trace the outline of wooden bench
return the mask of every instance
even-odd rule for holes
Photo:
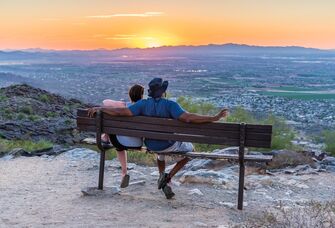
[[[239,179],[238,202],[238,209],[242,210],[243,206],[244,174],[245,176],[245,161],[262,162],[268,162],[272,160],[272,156],[266,155],[244,155],[245,147],[263,148],[267,148],[271,147],[272,125],[259,125],[240,123],[221,123],[217,122],[213,123],[199,124],[186,123],[176,120],[162,118],[138,116],[136,117],[114,117],[98,111],[95,118],[88,117],[88,111],[84,109],[78,109],[77,114],[77,126],[80,131],[96,132],[96,140],[98,148],[101,151],[98,189],[103,190],[103,184],[106,148],[101,144],[101,134],[103,133],[139,137],[162,140],[169,140],[208,144],[213,144],[235,146],[239,146],[239,154],[234,155],[230,154],[222,154],[193,152],[183,153],[182,156],[193,158],[216,159],[227,159],[238,160],[239,164]],[[171,152],[164,155],[180,155],[180,153],[175,153]]]

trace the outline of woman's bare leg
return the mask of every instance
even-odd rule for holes
[[[126,175],[127,173],[127,153],[124,149],[123,151],[117,151],[117,156],[121,166],[122,177]]]

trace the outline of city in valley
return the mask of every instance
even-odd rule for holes
[[[271,114],[284,117],[289,124],[293,125],[296,129],[313,134],[317,134],[326,129],[333,129],[335,125],[335,52],[295,47],[277,47],[271,48],[242,45],[228,44],[224,45],[212,45],[193,47],[186,46],[143,49],[131,49],[84,51],[66,51],[38,50],[6,51],[0,52],[0,86],[4,87],[12,84],[25,83],[56,93],[69,97],[77,98],[85,102],[100,104],[103,99],[127,99],[127,90],[132,84],[139,83],[145,85],[154,77],[161,77],[169,81],[169,94],[174,100],[180,96],[188,96],[194,99],[210,102],[219,107],[235,108],[240,106],[260,115]]]

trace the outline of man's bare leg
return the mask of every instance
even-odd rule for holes
[[[168,176],[168,182],[170,181],[173,176],[175,176],[176,173],[186,165],[189,160],[190,162],[190,159],[186,157],[184,158],[176,163],[176,164],[169,173]]]
[[[160,174],[165,172],[165,167],[166,167],[165,163],[165,159],[164,156],[158,155],[157,158],[157,163],[158,169]]]

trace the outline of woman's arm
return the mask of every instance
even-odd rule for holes
[[[94,117],[95,113],[99,110],[100,110],[104,113],[108,114],[112,116],[133,116],[132,112],[128,109],[130,108],[115,108],[103,106],[102,107],[98,107],[90,108],[88,111],[88,116],[90,117]]]

